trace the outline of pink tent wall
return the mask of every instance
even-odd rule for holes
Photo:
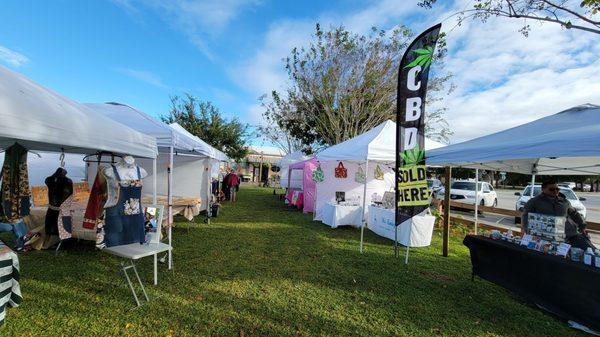
[[[314,212],[315,208],[316,188],[316,183],[312,179],[312,172],[316,169],[317,165],[317,160],[314,158],[308,160],[295,163],[289,166],[289,170],[303,170],[303,183],[304,201],[303,212],[305,213]]]

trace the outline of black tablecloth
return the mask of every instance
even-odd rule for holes
[[[470,249],[473,274],[504,287],[520,296],[565,319],[574,321],[600,332],[600,268],[598,268],[525,248],[516,244],[498,240],[494,240],[480,236],[467,236],[464,240],[464,244]]]

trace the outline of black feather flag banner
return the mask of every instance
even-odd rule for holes
[[[430,194],[426,179],[425,146],[425,138],[424,134],[425,126],[425,104],[429,72],[434,56],[435,47],[439,36],[441,24],[437,24],[420,34],[409,46],[405,52],[401,61],[398,76],[396,125],[396,225],[420,213],[428,207],[430,202]]]

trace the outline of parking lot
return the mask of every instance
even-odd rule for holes
[[[586,198],[586,200],[581,202],[585,205],[587,211],[587,221],[600,222],[600,193],[588,192],[576,192],[577,196]],[[520,192],[523,190],[506,190],[498,189],[496,190],[498,197],[498,207],[504,209],[515,210],[515,204],[518,198],[515,194],[515,192]],[[503,226],[504,227],[514,227],[515,223],[513,217],[485,213],[479,217],[482,222],[489,223],[495,223]],[[455,210],[451,212],[456,215],[469,219],[473,219],[474,212],[466,212]],[[592,239],[597,246],[600,246],[600,234],[592,234]]]

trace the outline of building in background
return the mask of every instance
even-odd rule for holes
[[[249,147],[249,153],[242,161],[239,166],[240,167],[239,171],[244,182],[261,182],[263,183],[268,182],[271,187],[278,183],[279,171],[278,163],[285,154],[283,151],[278,148],[270,146],[253,146],[255,145]]]

